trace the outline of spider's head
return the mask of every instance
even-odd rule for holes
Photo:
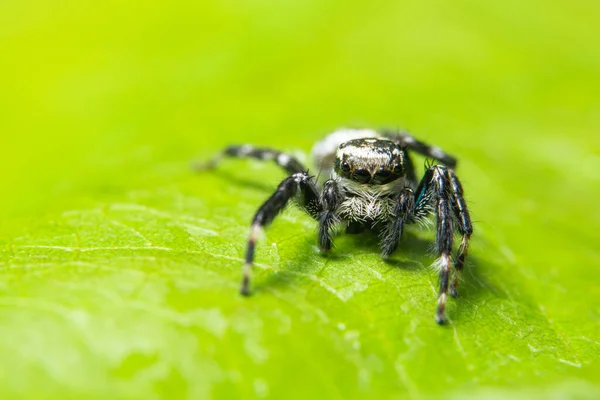
[[[373,184],[377,185],[386,184],[395,180],[405,175],[404,162],[405,152],[394,142],[386,139],[368,138],[351,140],[341,144],[337,151],[335,163],[335,172],[340,176],[362,184]]]

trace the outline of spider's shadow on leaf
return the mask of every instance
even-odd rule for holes
[[[256,177],[252,178],[243,178],[229,171],[220,169],[216,169],[208,171],[213,175],[224,181],[222,183],[232,186],[242,188],[248,188],[265,193],[265,201],[270,194],[276,190],[278,183],[276,179],[271,182],[269,181],[259,181]],[[280,180],[284,180],[283,176]]]
[[[280,270],[270,271],[266,278],[256,280],[255,287],[256,293],[287,287],[291,285],[312,285],[315,278],[320,278],[321,273],[333,263],[347,263],[349,258],[356,251],[372,253],[374,257],[379,258],[378,238],[376,234],[369,231],[356,234],[339,233],[336,239],[338,245],[328,254],[315,257],[315,237],[307,237],[296,257],[292,260],[286,260]],[[507,293],[491,283],[489,279],[498,268],[488,261],[482,262],[477,256],[470,254],[459,286],[459,295],[458,318],[462,315],[470,315],[482,300],[489,296],[501,298],[508,298]],[[436,258],[433,248],[433,238],[426,239],[418,235],[409,228],[405,233],[396,252],[388,259],[380,260],[390,266],[409,271],[423,270],[424,277],[432,274],[430,267]],[[210,173],[229,183],[241,187],[249,188],[268,194],[277,188],[277,182],[267,183],[239,176],[230,170],[216,169]]]
[[[486,297],[486,293],[490,294],[496,297],[507,298],[506,293],[491,283],[488,278],[493,272],[498,270],[491,262],[483,262],[475,255],[471,254],[469,255],[458,286],[459,298],[467,299],[474,301]],[[416,269],[425,268],[430,269],[437,257],[435,253],[433,239],[429,240],[418,236],[411,232],[406,232],[395,254],[389,259],[384,261],[388,264],[404,269]],[[398,259],[398,254],[402,254],[405,258],[401,260]]]
[[[379,258],[378,237],[370,231],[357,234],[340,234],[337,238],[337,246],[329,254],[316,256],[314,251],[315,245],[313,237],[307,237],[301,249],[297,253],[298,257],[292,260],[288,260],[280,270],[270,273],[267,277],[256,282],[256,291],[260,292],[278,288],[284,288],[290,285],[301,285],[312,284],[309,276],[319,278],[323,270],[332,266],[332,263],[348,263],[352,256],[353,252],[372,253],[374,257]],[[476,256],[470,255],[459,286],[459,309],[464,308],[464,314],[470,314],[477,305],[477,302],[489,296],[507,298],[506,293],[492,284],[488,278],[497,268],[487,262],[482,262]],[[432,250],[433,246],[432,241],[418,236],[413,232],[407,231],[404,236],[396,252],[388,259],[380,261],[390,266],[404,270],[413,271],[422,270],[424,278],[433,274],[430,266],[436,258]],[[461,303],[460,299],[468,300]]]

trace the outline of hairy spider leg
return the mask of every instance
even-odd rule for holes
[[[462,270],[467,252],[468,246],[468,238],[472,231],[469,214],[462,193],[458,179],[450,169],[440,165],[428,168],[417,190],[418,195],[415,214],[419,218],[435,211],[437,228],[435,245],[436,251],[440,256],[438,263],[440,270],[439,274],[440,284],[436,320],[437,324],[443,324],[445,320],[445,309],[449,284],[452,245],[455,226],[455,217],[458,222],[458,231],[463,234],[463,238],[455,266],[455,270]],[[436,208],[432,207],[434,202]]]
[[[319,245],[322,252],[328,252],[332,247],[332,239],[335,226],[339,221],[339,217],[336,212],[343,199],[343,195],[340,189],[338,182],[334,180],[327,180],[324,184],[320,199],[322,210],[319,216],[319,224],[318,233]]]
[[[406,149],[413,150],[427,157],[430,157],[440,162],[450,168],[455,168],[457,163],[456,158],[446,153],[441,149],[439,147],[430,145],[424,142],[418,140],[411,135],[405,132],[401,133],[395,133],[388,131],[384,131],[384,135],[392,140],[396,141],[402,148]]]
[[[470,238],[473,232],[473,228],[469,212],[463,194],[463,189],[461,184],[453,170],[446,170],[447,177],[450,183],[454,213],[457,221],[458,221],[458,230],[461,235],[461,240],[454,265],[455,269],[455,275],[450,289],[450,293],[454,298],[458,295],[457,290],[458,282],[464,266],[465,261],[467,256]]]
[[[251,145],[247,144],[245,145],[236,145],[227,147],[219,154],[206,164],[197,166],[198,169],[202,170],[215,168],[220,161],[225,157],[244,158],[253,158],[266,161],[271,160],[290,174],[299,173],[303,172],[307,170],[295,157],[286,153],[276,150],[268,148],[256,148]]]
[[[394,212],[394,217],[382,230],[380,234],[381,241],[380,246],[381,254],[382,258],[388,258],[397,248],[402,236],[405,224],[412,222],[415,210],[415,198],[413,190],[407,186],[400,193],[397,198],[396,206]]]
[[[264,227],[270,224],[274,219],[285,207],[289,200],[296,199],[300,207],[315,219],[319,219],[322,209],[318,192],[311,176],[304,172],[292,174],[281,182],[272,196],[263,203],[256,213],[253,218],[248,241],[240,293],[243,295],[248,295],[252,267],[256,244]]]

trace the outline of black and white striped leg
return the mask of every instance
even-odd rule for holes
[[[253,219],[249,236],[240,292],[243,295],[248,295],[253,262],[256,244],[264,227],[270,224],[274,219],[284,208],[289,200],[296,198],[303,209],[313,211],[308,213],[315,217],[321,214],[321,208],[317,190],[311,177],[305,172],[301,172],[292,175],[282,181],[272,196],[266,200],[256,213]]]
[[[439,268],[439,294],[436,315],[436,322],[441,325],[446,321],[445,314],[446,303],[449,286],[451,257],[454,229],[453,198],[451,194],[451,184],[447,174],[448,168],[438,165],[428,168],[423,179],[419,185],[417,202],[416,207],[416,215],[422,215],[434,208],[436,215],[436,240],[435,244],[436,252],[440,255],[437,263]]]
[[[228,146],[222,153],[218,155],[206,164],[202,166],[198,166],[198,169],[213,169],[224,157],[245,158],[253,158],[261,160],[269,161],[271,160],[290,174],[299,173],[307,170],[295,157],[288,154],[268,148],[256,148],[251,145],[244,145]]]
[[[415,208],[415,198],[413,190],[407,187],[400,194],[397,199],[396,206],[394,212],[394,218],[381,230],[380,235],[381,242],[380,243],[381,254],[382,258],[388,258],[397,248],[403,233],[404,226],[412,220]]]
[[[464,266],[468,251],[469,241],[473,231],[473,228],[469,212],[463,194],[463,189],[461,184],[453,170],[446,170],[447,177],[450,184],[453,208],[456,219],[458,223],[458,230],[461,235],[461,239],[454,266],[455,270],[454,277],[450,289],[450,293],[454,298],[458,295],[457,290],[458,282]]]
[[[451,168],[455,168],[457,163],[456,158],[446,153],[438,147],[430,145],[416,139],[411,135],[407,133],[402,133],[396,134],[389,132],[385,132],[385,135],[396,141],[404,148],[413,150],[427,157],[430,157]]]
[[[329,180],[325,182],[321,195],[320,202],[322,210],[319,216],[319,222],[318,235],[319,245],[322,252],[326,252],[330,250],[332,246],[332,239],[335,226],[339,221],[339,216],[335,213],[343,198],[341,190],[337,182],[333,180]]]

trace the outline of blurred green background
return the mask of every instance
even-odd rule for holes
[[[36,1],[0,2],[0,394],[2,398],[336,398],[507,397],[600,398],[600,213],[597,200],[600,195],[600,3],[592,1],[424,1],[286,1],[248,0],[145,2]],[[390,263],[380,261],[373,237],[340,237],[334,254],[326,259],[315,251],[315,224],[294,209],[284,213],[264,236],[258,248],[254,297],[245,300],[236,294],[249,221],[254,211],[284,175],[276,167],[251,161],[228,161],[216,172],[195,175],[189,168],[191,160],[207,158],[229,143],[251,143],[307,152],[315,141],[339,126],[403,128],[459,157],[459,172],[477,225],[461,298],[448,304],[449,327],[437,327],[433,321],[437,285],[429,245],[431,233],[412,229]]]

